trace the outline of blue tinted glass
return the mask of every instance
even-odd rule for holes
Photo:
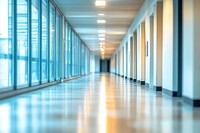
[[[12,53],[11,36],[11,29],[12,31],[11,25],[12,27],[11,22],[12,17],[11,14],[11,1],[9,0],[0,0],[0,89],[3,88],[7,87],[12,86],[12,81],[11,83],[12,71],[11,67],[12,65]]]
[[[40,50],[39,35],[39,10],[38,12],[39,8],[39,1],[37,0],[32,0],[32,28],[32,43],[31,41],[32,49],[32,74],[31,72],[32,79],[32,83],[38,83],[39,81],[39,76],[40,72],[39,70],[40,66],[39,61],[40,53],[39,48]]]
[[[48,62],[48,20],[47,22],[48,18],[48,10],[46,2],[46,0],[43,0],[42,3],[42,67],[41,65],[42,69],[41,71],[42,73],[42,81],[45,82],[46,82],[48,78],[48,73],[47,75],[48,69],[48,64],[47,66]]]
[[[55,63],[55,10],[53,6],[51,4],[50,6],[50,79],[52,82],[55,78],[55,66],[56,68]]]
[[[28,84],[28,18],[27,1],[25,0],[17,0],[17,66],[17,85],[24,85]]]

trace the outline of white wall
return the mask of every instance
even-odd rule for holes
[[[128,64],[127,69],[127,77],[130,78],[131,78],[131,73],[130,66],[131,68],[130,56],[130,52],[131,48],[130,45],[131,41],[131,37],[130,35],[127,43],[128,50],[127,48],[128,52],[127,50],[127,66]]]
[[[118,59],[117,63],[118,61],[117,66],[118,66],[117,69],[117,74],[120,74],[120,68],[121,70],[120,61],[120,56],[121,56],[120,52],[117,52]]]
[[[123,69],[124,67],[123,72],[124,77],[128,76],[126,74],[126,66],[127,64],[126,65],[127,61],[126,53],[127,55],[126,48],[127,47],[126,42],[123,49],[123,66],[124,64]]]
[[[95,58],[94,54],[90,54],[90,72],[94,73],[95,71]]]
[[[149,64],[150,66],[149,67],[150,71],[149,69],[150,73],[149,71],[149,81],[150,79],[149,84],[149,88],[153,88],[154,73],[154,18],[153,13],[150,18],[150,29],[149,27],[150,33],[149,31],[150,35],[149,48],[149,61],[150,59]]]
[[[145,19],[145,45],[146,43],[145,48],[145,81],[146,83],[150,83],[150,16],[147,16]],[[146,56],[146,52],[147,48],[146,50],[147,44],[148,41],[148,56]]]
[[[199,34],[200,36],[200,10],[199,5],[200,7],[200,1],[198,0],[183,0],[183,47],[183,96],[193,99],[200,99],[200,81],[199,83],[200,75],[200,59],[199,61],[200,53],[200,44],[199,46],[200,39]]]
[[[133,68],[133,79],[135,79],[136,81],[137,77],[137,34],[135,31],[133,34],[133,65],[134,63]]]
[[[124,38],[115,53],[120,53],[119,59],[120,73],[122,75],[124,75],[125,68],[124,65],[126,59],[124,53],[124,47],[130,36],[135,32],[137,33],[136,37],[133,36],[133,45],[137,39],[137,49],[132,48],[134,49],[133,54],[137,50],[137,76],[134,70],[136,67],[135,65],[132,72],[134,80],[137,77],[137,80],[142,80],[141,73],[141,23],[145,21],[145,39],[149,42],[153,42],[153,63],[151,66],[153,66],[153,86],[160,86],[171,91],[178,91],[177,82],[177,75],[178,67],[177,62],[178,58],[177,53],[178,49],[177,44],[178,44],[177,37],[177,26],[175,12],[175,8],[174,3],[177,1],[171,0],[163,0],[163,5],[161,0],[146,0],[142,6]],[[183,96],[188,97],[194,99],[200,99],[200,81],[199,83],[200,75],[200,59],[199,61],[200,53],[200,44],[199,46],[200,39],[199,34],[200,36],[200,0],[183,0],[183,64]],[[150,75],[149,71],[150,65],[150,61],[149,57],[146,57],[145,74],[146,72],[145,79],[147,83],[150,81]],[[149,18],[152,14],[152,12],[154,16],[153,25],[154,30],[153,33],[153,41],[150,38],[150,23]],[[133,57],[132,61],[135,62],[134,57]]]
[[[141,39],[140,41],[140,35],[141,27],[142,26],[138,27],[137,32],[137,80],[141,80],[141,44],[140,46],[141,42],[140,44]]]
[[[124,46],[121,50],[120,57],[121,55],[120,60],[120,73],[121,71],[120,75],[124,75]]]
[[[154,77],[153,81],[153,85],[159,87],[157,86],[161,87],[162,85],[162,53],[163,47],[162,49],[163,37],[163,32],[162,28],[163,22],[163,15],[162,8],[163,10],[162,3],[163,2],[159,2],[155,4],[154,15],[154,45],[153,43],[154,50],[153,50],[154,52],[153,63],[154,61],[153,66],[154,66],[153,71],[153,73],[154,71],[153,76],[154,74],[153,79]]]
[[[164,0],[163,3],[163,37],[163,65],[162,84],[163,88],[168,89],[172,91],[173,89],[173,0]]]
[[[140,47],[140,52],[141,56],[140,54],[141,58],[140,57],[141,65],[141,81],[145,81],[145,22],[143,22],[141,23],[140,32],[140,45],[139,43]]]
[[[110,63],[110,71],[113,73],[115,73],[115,56],[114,54],[111,58]]]
[[[100,72],[100,57],[96,56],[95,57],[95,72]]]
[[[134,77],[133,73],[134,69],[134,47],[133,49],[134,45],[133,40],[133,36],[134,35],[130,36],[129,48],[130,52],[129,57],[130,58],[129,65],[129,76],[127,77],[134,79],[133,75]]]

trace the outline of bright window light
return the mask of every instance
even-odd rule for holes
[[[104,20],[97,20],[97,23],[102,24],[106,23],[106,21]]]
[[[104,0],[96,0],[95,3],[96,6],[99,7],[104,7],[106,5],[106,1]]]

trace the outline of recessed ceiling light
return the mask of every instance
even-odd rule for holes
[[[105,42],[101,42],[98,44],[102,45],[105,45]],[[102,47],[102,46],[101,45],[101,47]]]
[[[99,7],[104,7],[106,5],[106,1],[104,0],[96,0],[95,3],[96,6]]]
[[[98,14],[98,16],[105,16],[105,14]]]
[[[102,24],[107,22],[104,20],[97,20],[97,23]]]
[[[105,51],[102,47],[101,50],[103,53]]]
[[[99,38],[100,41],[105,41],[105,38]]]
[[[105,37],[105,34],[99,34],[99,37]]]
[[[105,33],[105,30],[98,30],[98,33]]]

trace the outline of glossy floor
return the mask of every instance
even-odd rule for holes
[[[192,108],[189,106],[182,103],[180,99],[172,99],[169,97],[165,96],[150,89],[145,88],[121,77],[105,74],[94,74],[74,80],[22,95],[1,101],[0,104],[0,133],[163,133],[177,133],[182,132],[187,133],[200,132],[200,108]]]

